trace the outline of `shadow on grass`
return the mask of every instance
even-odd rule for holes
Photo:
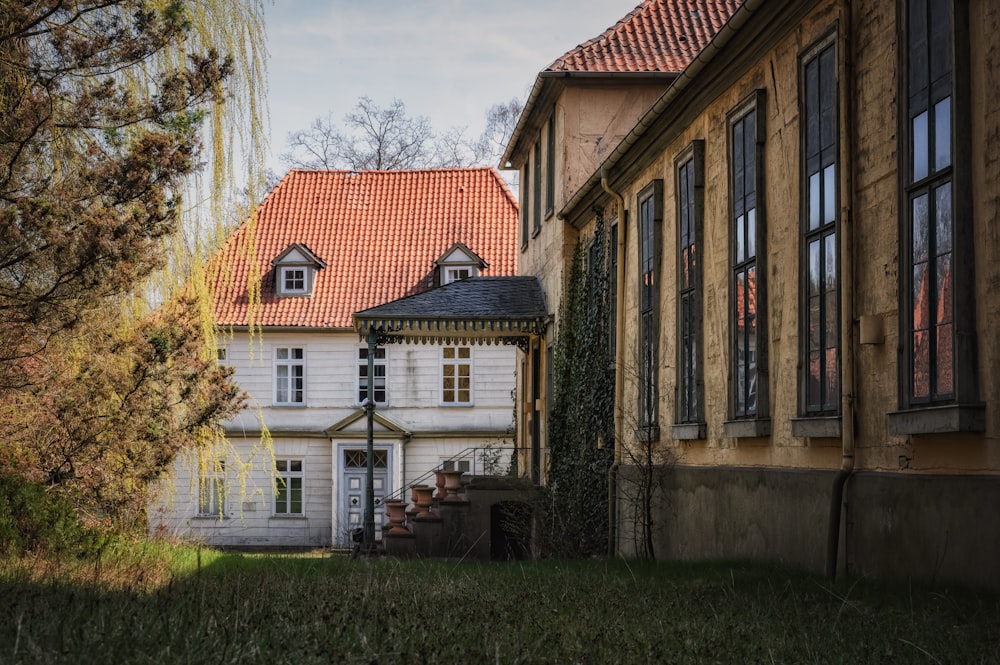
[[[202,550],[185,550],[155,575],[115,576],[102,587],[67,574],[18,575],[12,567],[0,569],[0,662],[485,663],[915,662],[997,662],[1000,658],[1000,598],[991,594],[867,585],[831,586],[823,579],[791,571],[741,564],[667,564],[602,560],[497,564],[414,561],[349,561],[344,557],[220,553]]]

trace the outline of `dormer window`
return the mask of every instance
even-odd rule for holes
[[[307,280],[307,268],[303,267],[281,267],[280,272],[281,290],[285,295],[300,294],[305,294],[307,291],[308,278]]]
[[[439,286],[441,286],[472,277],[479,276],[481,270],[488,267],[487,263],[470,249],[462,243],[454,243],[435,263],[436,279]]]
[[[445,269],[445,274],[443,280],[443,284],[446,284],[469,278],[472,273],[472,269],[469,267],[450,267]]]
[[[293,244],[272,261],[275,271],[275,292],[278,297],[307,297],[312,295],[318,270],[325,268],[326,264],[303,244]]]

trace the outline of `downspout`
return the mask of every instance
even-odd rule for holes
[[[618,203],[618,217],[616,247],[616,300],[615,345],[614,461],[609,471],[608,494],[609,516],[608,547],[608,555],[612,557],[617,555],[617,518],[618,512],[617,489],[617,480],[622,458],[622,447],[624,439],[623,410],[621,403],[624,386],[624,329],[625,238],[627,219],[623,197],[611,189],[608,183],[607,168],[601,167],[601,187]]]
[[[846,24],[844,43],[844,77],[849,88],[845,97],[845,125],[848,136],[848,149],[845,160],[846,199],[841,227],[841,244],[840,248],[842,272],[841,306],[842,310],[840,333],[843,345],[841,360],[842,385],[842,457],[841,466],[834,478],[830,504],[825,573],[832,580],[836,578],[841,529],[841,518],[845,485],[853,473],[855,465],[855,366],[854,321],[856,317],[854,301],[855,288],[853,219],[855,196],[855,185],[853,161],[857,146],[857,138],[853,88],[855,81],[850,35],[853,24],[851,0],[845,0]]]

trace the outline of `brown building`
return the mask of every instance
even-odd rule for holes
[[[668,559],[757,559],[860,575],[1000,585],[1000,336],[990,325],[1000,313],[1000,239],[997,204],[1000,191],[1000,88],[992,61],[1000,46],[1000,6],[989,0],[749,0],[742,3],[647,0],[613,29],[581,47],[621,54],[614,35],[628,33],[638,48],[665,51],[691,45],[663,93],[642,110],[625,100],[627,73],[602,79],[620,103],[592,103],[591,80],[568,74],[546,95],[548,71],[542,73],[506,156],[522,173],[522,249],[519,272],[541,277],[554,316],[575,244],[592,242],[599,219],[614,231],[609,261],[588,269],[615,272],[616,455],[621,465],[612,540],[620,553],[633,553],[648,528],[656,556]],[[620,492],[635,474],[627,451],[650,444],[674,461],[664,467],[652,522],[635,521]],[[522,436],[545,450],[545,343],[521,363]],[[532,220],[549,177],[557,184],[552,219]],[[672,15],[673,32],[659,29],[652,16]],[[621,133],[623,105],[634,115],[633,126]]]

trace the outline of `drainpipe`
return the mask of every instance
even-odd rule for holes
[[[853,88],[855,81],[850,36],[853,25],[853,19],[850,0],[845,0],[846,28],[844,42],[844,59],[845,79],[848,89],[845,98],[845,121],[842,126],[847,127],[848,141],[848,153],[844,160],[846,187],[846,199],[841,226],[841,264],[842,270],[841,293],[841,335],[843,350],[841,358],[842,386],[842,457],[841,466],[834,478],[830,505],[825,574],[830,579],[836,579],[841,526],[841,516],[845,486],[855,468],[855,365],[854,322],[856,316],[854,298],[855,288],[853,219],[855,196],[855,187],[853,159],[857,149],[857,138]]]
[[[617,478],[622,458],[622,446],[624,441],[622,400],[624,384],[624,329],[625,317],[624,313],[625,253],[625,237],[627,218],[623,197],[611,189],[608,183],[608,174],[606,168],[601,166],[601,187],[618,203],[618,217],[616,247],[616,311],[615,332],[616,338],[615,357],[614,461],[609,471],[608,495],[609,513],[608,556],[617,556],[617,519],[618,511],[617,488]]]

